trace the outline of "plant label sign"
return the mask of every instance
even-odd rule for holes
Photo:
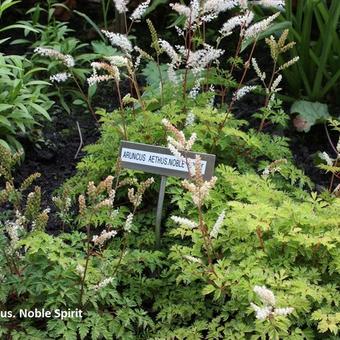
[[[155,242],[156,248],[159,248],[161,243],[161,224],[163,205],[165,193],[166,181],[167,177],[171,176],[183,178],[190,178],[187,161],[194,161],[198,154],[201,158],[201,165],[202,175],[205,180],[210,180],[213,175],[215,163],[215,155],[209,154],[189,152],[185,153],[185,160],[174,156],[171,152],[169,148],[161,147],[147,144],[137,143],[126,141],[121,141],[119,154],[122,168],[138,170],[150,173],[161,175],[161,181],[156,215],[155,234]]]
[[[183,178],[189,178],[188,165],[186,160],[175,157],[168,148],[145,144],[122,141],[120,148],[120,158],[122,167],[135,170],[138,170],[163,176],[171,176]],[[201,158],[202,175],[205,180],[210,180],[213,175],[215,162],[215,155],[202,153],[186,152],[185,156],[189,160],[193,162],[198,154]]]

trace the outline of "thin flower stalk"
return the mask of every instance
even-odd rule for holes
[[[186,139],[183,132],[179,130],[164,118],[163,123],[169,132],[172,132],[175,138],[170,137],[168,147],[171,146],[175,150],[175,154],[185,159],[188,167],[189,179],[183,180],[182,185],[191,195],[192,200],[198,211],[198,219],[197,228],[201,233],[208,260],[208,272],[216,275],[213,264],[213,250],[211,238],[204,220],[202,207],[203,207],[204,202],[210,191],[215,185],[217,178],[213,177],[209,180],[204,180],[202,173],[202,164],[200,156],[196,156],[194,164],[191,163],[187,156],[186,151],[191,149],[196,139],[196,135],[192,135],[188,141]],[[196,228],[196,223],[184,218],[173,216],[172,218],[175,222],[183,225],[189,228]],[[221,223],[222,223],[220,218],[214,231],[220,228]]]

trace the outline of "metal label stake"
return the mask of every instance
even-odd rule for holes
[[[155,244],[158,249],[161,243],[160,240],[162,215],[167,177],[171,176],[183,178],[188,178],[190,177],[186,161],[175,157],[168,148],[145,144],[121,141],[120,149],[119,153],[122,167],[125,168],[161,175],[161,179],[159,195],[157,207],[155,230]],[[205,180],[210,180],[213,175],[216,155],[192,152],[187,152],[186,156],[193,161],[198,154],[201,157],[202,175]]]
[[[161,226],[163,207],[165,194],[165,190],[167,178],[166,176],[161,176],[161,181],[157,207],[156,218],[155,232],[156,248],[160,248],[161,238]]]

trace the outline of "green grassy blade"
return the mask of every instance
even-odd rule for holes
[[[340,68],[333,76],[330,80],[330,81],[327,82],[323,88],[322,93],[321,91],[321,96],[325,96],[333,87],[339,80],[340,78]]]
[[[327,65],[327,61],[329,60],[329,55],[332,50],[331,48],[333,40],[333,34],[337,27],[338,22],[340,17],[340,2],[337,0],[333,1],[329,10],[332,14],[324,32],[321,32],[323,42],[323,46],[322,53],[320,57],[320,65],[317,71],[315,78],[313,89],[313,97],[317,97],[322,92],[322,88],[323,74]]]
[[[105,37],[104,36],[100,30],[100,28],[85,14],[76,10],[72,11],[77,14],[86,20],[95,30],[104,42],[106,41]]]

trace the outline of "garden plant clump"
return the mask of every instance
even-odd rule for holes
[[[0,55],[7,68],[0,75],[0,88],[12,83],[13,90],[1,93],[9,104],[0,104],[0,228],[1,300],[0,335],[6,339],[338,339],[340,332],[340,228],[339,207],[340,143],[332,137],[339,137],[340,124],[334,116],[328,120],[332,134],[325,129],[331,145],[315,156],[329,180],[327,187],[318,186],[297,166],[285,132],[292,128],[284,100],[287,73],[299,64],[299,56],[295,54],[299,42],[292,41],[288,27],[278,24],[287,13],[284,0],[194,0],[182,2],[152,1],[139,2],[136,6],[128,0],[114,0],[113,4],[117,22],[123,23],[123,33],[111,30],[108,18],[111,2],[102,1],[102,27],[84,13],[78,12],[100,40],[86,44],[69,35],[72,31],[54,17],[58,4],[48,0],[47,9],[37,4],[28,12],[35,13],[32,23],[46,10],[48,30],[36,29],[28,22],[18,23],[16,28],[24,28],[29,54],[21,58]],[[48,207],[42,197],[45,189],[36,185],[43,173],[35,173],[19,182],[15,174],[17,164],[24,161],[20,143],[13,137],[18,129],[33,139],[33,127],[45,124],[36,115],[51,119],[51,105],[59,105],[71,115],[79,108],[92,117],[94,125],[100,124],[100,138],[96,143],[85,147],[86,155],[77,163],[77,173],[56,190]],[[151,174],[125,169],[119,157],[121,140],[164,146],[188,166],[188,179],[168,178],[164,206],[160,247],[155,247],[155,213],[159,188],[159,177]],[[203,175],[201,157],[188,158],[188,152],[216,154],[215,176],[207,180]],[[160,32],[152,13],[164,7],[172,11],[169,24],[173,31]],[[139,45],[138,31],[141,26],[150,39],[146,45]],[[31,81],[26,76],[26,63],[32,63]],[[17,2],[6,0],[0,13]],[[30,33],[40,37],[39,43],[29,41]],[[34,317],[27,317],[27,311],[37,311]],[[47,232],[47,226],[52,223],[53,233]],[[30,119],[21,121],[22,115],[29,115]]]

